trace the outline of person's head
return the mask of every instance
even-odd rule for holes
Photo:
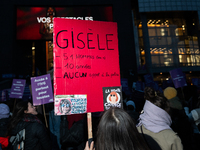
[[[56,16],[56,11],[54,7],[47,7],[46,11],[46,15],[49,16]]]
[[[25,114],[27,113],[31,114],[36,115],[38,114],[35,108],[32,104],[33,103],[31,103],[27,101],[21,101],[20,103],[19,101],[15,107],[13,114],[13,116],[16,116],[21,117]]]
[[[59,109],[62,114],[66,114],[70,112],[71,110],[71,102],[67,99],[62,99],[60,102],[60,104]]]
[[[109,99],[110,103],[115,104],[118,100],[118,96],[116,92],[112,91],[109,96]]]
[[[159,91],[155,91],[153,88],[149,87],[145,87],[144,92],[144,96],[145,100],[149,100],[150,102],[166,111],[168,113],[170,113],[170,106],[169,102],[165,96]]]
[[[10,114],[10,111],[9,106],[3,103],[1,103],[0,106],[0,119],[7,118],[9,118]]]
[[[14,108],[14,110],[13,114],[11,118],[10,125],[9,123],[7,135],[9,135],[12,130],[24,116],[25,114],[29,114],[36,115],[38,114],[36,110],[35,111],[35,107],[32,105],[33,104],[27,101],[22,101],[18,102]]]
[[[146,144],[144,142],[136,127],[136,125],[133,120],[123,109],[117,108],[111,108],[106,111],[105,112],[101,118],[101,119],[98,126],[96,145],[96,150],[119,150],[117,149],[126,150],[136,150],[141,149],[139,150],[145,149]]]
[[[135,103],[131,100],[130,100],[126,102],[127,110],[131,110],[135,111],[136,109]]]

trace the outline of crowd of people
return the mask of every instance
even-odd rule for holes
[[[168,87],[161,91],[156,91],[150,87],[145,87],[144,91],[133,90],[131,95],[128,96],[123,93],[123,108],[111,108],[104,112],[98,112],[92,113],[92,120],[93,142],[88,142],[87,116],[86,114],[68,115],[56,116],[54,113],[53,103],[48,104],[50,109],[48,111],[48,125],[50,126],[45,125],[44,117],[39,110],[39,107],[33,106],[31,101],[17,101],[15,106],[11,105],[11,101],[1,102],[0,105],[0,147],[4,150],[18,149],[31,150],[103,150],[183,150],[200,150],[200,106],[199,108],[200,98],[196,88],[192,87],[187,87],[186,93],[182,90],[172,87]],[[16,141],[21,141],[16,145]],[[192,92],[188,91],[192,88]]]

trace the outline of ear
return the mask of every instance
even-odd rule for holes
[[[27,113],[29,111],[25,110],[24,109],[24,113]]]

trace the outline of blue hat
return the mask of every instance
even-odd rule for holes
[[[131,105],[135,108],[133,109],[136,109],[135,103],[131,100],[128,100],[130,101],[127,101],[126,106]]]

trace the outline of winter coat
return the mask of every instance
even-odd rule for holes
[[[143,114],[140,115],[139,119],[139,123],[137,126],[138,131],[141,133],[151,149],[154,150],[183,150],[182,143],[181,145],[181,140],[176,134],[170,127],[170,126],[172,122],[170,115],[164,110],[150,102],[151,101],[146,100],[143,110]]]
[[[148,130],[142,125],[141,127],[137,127],[139,133],[143,133],[142,132],[143,131],[144,138],[147,142],[151,150],[183,150],[183,146],[182,146],[180,138],[179,138],[173,130],[169,129],[163,130],[157,133],[152,132]],[[142,127],[142,131],[141,130]]]
[[[31,114],[27,114],[26,118],[20,121],[13,129],[10,136],[15,135],[20,131],[25,128],[25,150],[50,150],[51,148],[51,144],[50,139],[47,133],[47,131],[45,127],[37,117]]]
[[[60,130],[60,140],[62,147],[63,150],[68,149],[70,147],[77,150],[83,150],[85,146],[85,144],[87,140],[87,120],[85,119],[80,120],[74,123],[70,129],[68,129],[68,125],[67,116],[63,116],[61,117]]]
[[[7,127],[9,122],[9,118],[3,118],[1,119],[0,120],[0,137],[5,137],[6,131],[7,131]]]

